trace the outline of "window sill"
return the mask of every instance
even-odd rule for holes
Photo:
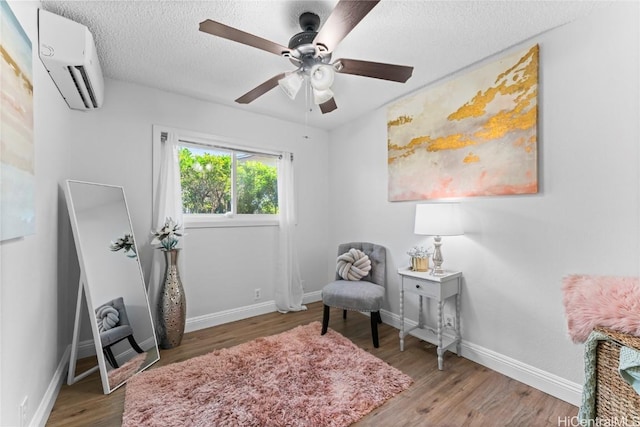
[[[183,219],[184,221],[184,226],[186,229],[207,228],[240,227],[264,227],[279,226],[279,221],[276,215],[251,215],[227,216],[221,215],[217,216],[205,216],[185,215]]]

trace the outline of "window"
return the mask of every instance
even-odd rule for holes
[[[278,171],[277,164],[278,156],[267,153],[262,153],[227,147],[208,146],[180,141],[179,150],[179,157],[182,193],[183,211],[187,225],[201,224],[212,221],[231,218],[247,221],[251,221],[251,225],[267,225],[275,222],[278,211]],[[266,224],[256,224],[256,219],[267,220]]]
[[[231,177],[233,152],[218,151],[204,149],[181,145],[179,149],[180,177],[182,193],[183,214],[224,214],[232,211],[231,204]]]
[[[179,155],[183,208],[184,214],[236,214],[243,215],[278,214],[277,173],[276,156],[237,150],[181,144],[179,148]]]
[[[153,125],[153,190],[155,207],[159,180],[162,147],[170,131],[174,134],[177,142],[183,210],[183,219],[185,228],[253,226],[277,226],[279,222],[278,196],[279,164],[282,152],[252,147],[244,142],[197,132]]]

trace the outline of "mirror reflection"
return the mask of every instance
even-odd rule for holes
[[[144,281],[123,188],[121,187],[69,180],[67,184],[67,199],[81,270],[81,278],[95,344],[96,354],[105,393],[111,392],[134,374],[146,368],[159,359],[159,354]],[[80,326],[76,314],[75,337]]]

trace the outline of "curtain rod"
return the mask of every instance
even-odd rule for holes
[[[216,148],[225,150],[238,151],[245,153],[274,157],[277,157],[278,159],[282,159],[282,154],[278,154],[266,152],[248,150],[243,148],[235,148],[231,147],[205,143],[197,142],[181,139],[179,137],[178,141],[182,143],[199,146],[206,148]],[[161,142],[165,142],[168,136],[167,132],[161,132]],[[293,154],[291,154],[291,158],[293,161]]]

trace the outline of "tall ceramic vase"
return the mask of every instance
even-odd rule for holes
[[[158,331],[160,348],[169,349],[180,345],[184,332],[186,316],[186,300],[184,291],[179,274],[177,263],[179,249],[173,249],[164,252],[166,264],[166,270],[163,285],[160,291],[160,296],[158,306],[158,316],[159,326]]]

